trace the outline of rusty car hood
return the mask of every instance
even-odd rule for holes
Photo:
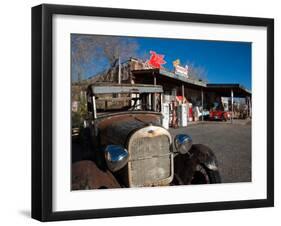
[[[144,114],[143,113],[139,114],[126,114],[111,116],[101,120],[99,120],[97,125],[99,133],[101,140],[101,145],[115,144],[122,145],[125,147],[127,146],[127,140],[130,135],[135,131],[144,127],[149,126],[147,125],[161,126],[161,115],[157,114],[149,113]]]

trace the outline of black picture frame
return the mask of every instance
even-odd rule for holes
[[[123,9],[57,5],[43,4],[32,8],[32,218],[42,221],[50,221],[95,218],[116,217],[140,215],[161,214],[201,211],[220,210],[265,207],[269,207],[274,206],[274,19],[260,18],[197,14]],[[93,16],[101,17],[174,21],[235,25],[260,26],[267,28],[267,199],[219,202],[186,204],[173,204],[169,205],[106,209],[90,210],[77,210],[61,212],[53,212],[52,207],[52,108],[52,28],[52,19],[54,14]]]

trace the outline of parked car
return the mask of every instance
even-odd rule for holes
[[[221,110],[217,109],[219,110],[211,110],[209,114],[209,119],[212,120],[217,120],[226,121],[231,119],[231,113],[228,111]]]
[[[83,142],[87,144],[86,152],[86,156],[91,156],[92,160],[99,170],[106,172],[111,174],[115,184],[113,187],[136,187],[155,186],[220,183],[221,181],[216,158],[211,149],[202,144],[193,144],[190,136],[186,134],[178,134],[173,138],[169,131],[162,127],[162,116],[161,112],[163,87],[156,85],[130,84],[121,84],[123,85],[112,84],[96,83],[88,87],[87,96],[87,101],[89,116],[87,126],[81,133]],[[95,183],[92,187],[99,188],[107,188],[100,178],[96,178]]]

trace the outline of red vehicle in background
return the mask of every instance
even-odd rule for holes
[[[209,119],[212,120],[220,120],[225,121],[230,120],[231,116],[231,113],[227,111],[219,110],[211,110],[209,114]]]
[[[227,111],[221,102],[220,104],[214,103],[214,107],[210,110],[209,115],[209,119],[212,120],[217,120],[226,121],[231,119],[231,112]]]

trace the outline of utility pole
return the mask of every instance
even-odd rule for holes
[[[231,89],[231,123],[233,123],[233,113],[234,115],[233,106],[233,98],[234,94],[233,93],[233,89]]]
[[[118,84],[121,84],[121,66],[120,57],[119,55],[118,64]]]
[[[153,93],[153,100],[154,98],[153,103],[153,110],[156,111],[156,93]],[[157,85],[157,81],[156,76],[153,71],[154,81],[153,79],[154,85],[155,87]]]
[[[204,110],[204,95],[203,88],[201,88],[201,99],[202,109],[202,113],[201,117],[202,117],[201,119],[203,122],[204,118],[204,114],[203,116]]]

